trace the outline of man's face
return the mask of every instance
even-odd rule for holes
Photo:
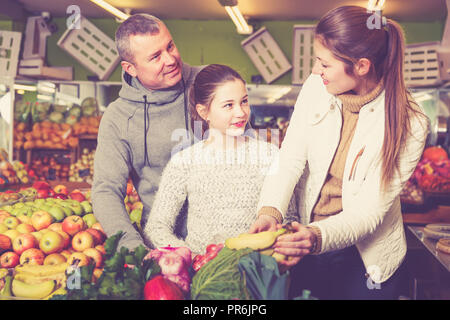
[[[180,55],[171,36],[169,31],[165,25],[160,24],[160,31],[156,34],[139,34],[130,36],[130,48],[134,55],[134,63],[123,61],[122,66],[127,73],[134,77],[138,78],[144,87],[152,90],[166,88],[173,86],[181,80],[182,74],[182,63]]]

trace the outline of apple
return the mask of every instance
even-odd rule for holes
[[[84,214],[84,210],[80,203],[76,202],[72,202],[69,206],[69,207],[73,212],[74,215],[82,216]]]
[[[53,223],[49,226],[46,228],[50,230],[60,232],[58,231],[63,231],[62,228],[62,223],[60,222],[57,222]]]
[[[67,187],[65,185],[59,184],[60,185],[56,185],[53,189],[54,190],[56,194],[63,194],[67,196],[69,193]]]
[[[94,247],[94,239],[92,235],[88,232],[85,230],[77,233],[73,236],[72,241],[72,248],[77,251],[82,253],[85,249]]]
[[[64,200],[68,199],[68,196],[62,193],[57,193],[52,197],[55,199],[59,199]]]
[[[94,241],[94,246],[103,244],[106,239],[106,235],[102,232],[99,230],[91,228],[89,228],[85,230],[90,233],[93,237]]]
[[[13,216],[9,216],[4,219],[3,224],[7,226],[10,229],[15,229],[20,223],[20,221],[17,217]]]
[[[50,230],[44,234],[39,242],[39,247],[43,253],[48,255],[49,254],[61,251],[63,249],[64,243],[64,239],[62,235],[55,231]]]
[[[24,223],[20,223],[15,229],[21,233],[30,233],[36,231],[32,225],[30,224]]]
[[[38,188],[36,197],[39,199],[45,199],[49,197],[50,193],[49,189],[39,189]]]
[[[70,251],[66,249],[64,250],[63,250],[59,253],[62,255],[66,258],[66,262],[68,260],[70,256],[73,252]]]
[[[0,224],[4,222],[3,221],[8,217],[12,215],[8,212],[4,210],[0,210]]]
[[[82,218],[82,217],[75,215],[71,215],[73,216],[66,217],[62,223],[62,227],[63,231],[67,233],[71,236],[73,236],[77,233],[87,228],[86,224]]]
[[[86,266],[91,262],[91,258],[82,252],[76,252],[72,253],[67,261],[69,265],[75,265],[79,267]]]
[[[80,203],[84,210],[85,214],[92,213],[93,213],[93,209],[91,203],[89,201],[85,200]]]
[[[12,243],[11,239],[7,236],[2,234],[0,234],[0,253],[11,249],[12,247]]]
[[[20,261],[20,257],[17,253],[10,251],[3,253],[0,257],[0,266],[3,268],[13,268],[18,265]]]
[[[96,249],[102,253],[104,255],[106,255],[106,251],[103,244],[101,245],[96,245],[95,248]]]
[[[62,207],[57,205],[54,205],[49,209],[48,213],[50,213],[57,222],[62,221],[65,217],[65,213]]]
[[[26,215],[19,215],[21,216],[17,216],[17,217],[21,223],[24,223],[32,225],[31,218],[30,216]]]
[[[71,216],[69,215],[74,215],[74,213],[72,209],[68,206],[66,206],[61,203],[61,205],[66,217]]]
[[[67,258],[63,255],[60,253],[54,253],[47,255],[44,259],[43,264],[46,265],[54,265],[64,263],[67,261]]]
[[[4,233],[6,231],[10,229],[5,225],[6,224],[0,223],[0,224],[0,233]]]
[[[139,201],[140,202],[136,202],[132,204],[131,209],[132,210],[139,209],[137,210],[142,210],[143,208],[143,203]]]
[[[28,233],[24,233],[19,235],[12,241],[12,245],[14,252],[15,252],[19,255],[20,255],[26,250],[32,248],[36,248],[38,244],[36,238],[32,235]]]
[[[103,268],[94,268],[93,273],[93,279],[94,283],[99,279],[103,272]]]
[[[39,242],[43,235],[42,229],[41,231],[39,231],[31,232],[31,236],[32,234],[36,239]]]
[[[45,257],[44,253],[39,249],[35,248],[31,248],[26,250],[20,255],[20,264],[25,265],[23,264],[38,265],[42,265]]]
[[[84,250],[83,249],[83,253],[87,255],[89,257],[95,262],[95,266],[96,268],[100,268],[102,266],[103,262],[103,256],[101,252],[96,249],[91,247]]]
[[[85,221],[88,228],[91,228],[93,224],[97,222],[97,220],[93,213],[88,213],[90,214],[86,214],[83,216],[83,220]]]
[[[70,246],[71,244],[71,237],[65,232],[61,230],[62,231],[57,231],[63,238],[64,242],[63,240],[63,249],[64,249]]]
[[[49,189],[51,188],[49,184],[47,182],[43,181],[35,181],[32,186],[32,188],[37,189],[35,190],[44,189]]]
[[[8,236],[11,240],[12,241],[14,241],[15,238],[21,234],[20,232],[14,229],[10,229],[4,232],[3,233],[3,234]]]
[[[73,191],[69,194],[69,198],[75,200],[79,202],[85,201],[86,199],[85,197],[81,192],[77,191],[73,190],[75,191]]]
[[[91,228],[96,229],[103,232],[104,233],[105,233],[100,223],[101,222],[98,222],[94,223],[91,227]]]
[[[37,230],[41,230],[46,228],[52,224],[54,220],[54,219],[51,214],[45,211],[38,211],[34,212],[31,218],[33,227]]]

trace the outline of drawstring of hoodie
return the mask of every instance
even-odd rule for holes
[[[147,148],[147,136],[149,128],[148,109],[147,96],[145,95],[143,96],[144,100],[144,165],[147,164],[150,166],[150,165]]]

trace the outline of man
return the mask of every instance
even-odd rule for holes
[[[94,164],[94,178],[92,190],[93,207],[95,215],[109,237],[120,231],[125,232],[118,246],[124,246],[132,250],[141,244],[145,244],[141,234],[133,227],[124,204],[127,180],[130,176],[143,203],[142,226],[146,222],[157,190],[162,171],[176,146],[180,144],[180,135],[173,134],[181,129],[189,131],[188,106],[188,90],[200,68],[187,65],[183,63],[169,31],[162,21],[148,14],[137,14],[130,17],[121,24],[116,33],[116,45],[121,58],[122,74],[122,87],[119,93],[119,98],[109,105],[101,120],[98,136],[98,143]]]

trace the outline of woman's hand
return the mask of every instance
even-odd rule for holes
[[[285,255],[289,258],[279,263],[287,267],[291,267],[298,263],[305,255],[309,254],[316,240],[316,237],[314,233],[303,225],[295,221],[291,225],[294,230],[294,233],[284,234],[278,237],[274,245],[275,251]]]
[[[260,215],[250,228],[248,233],[256,233],[264,231],[276,231],[278,222],[277,221],[274,217],[267,215]]]

